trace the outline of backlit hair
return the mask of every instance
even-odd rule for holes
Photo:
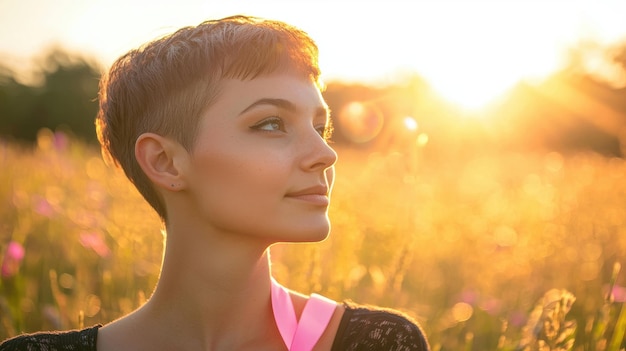
[[[197,26],[187,27],[130,51],[115,61],[107,74],[101,79],[99,95],[100,107],[96,120],[97,134],[105,156],[123,169],[126,175],[163,220],[167,220],[166,208],[161,197],[140,167],[134,153],[136,140],[142,133],[151,132],[174,139],[188,150],[192,150],[200,117],[216,97],[222,80],[230,78],[248,80],[282,70],[290,70],[302,75],[319,84],[318,49],[314,41],[303,31],[283,22],[244,16],[234,16],[216,20],[205,21]]]

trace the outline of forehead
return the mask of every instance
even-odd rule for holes
[[[262,99],[273,100],[283,100],[289,102],[295,109],[303,111],[324,109],[327,110],[327,106],[323,99],[319,86],[313,81],[298,75],[286,73],[278,73],[247,80],[233,79],[224,79],[220,84],[219,92],[215,100],[208,109],[210,111],[220,110],[224,112],[228,111],[234,113],[241,112],[248,106]]]

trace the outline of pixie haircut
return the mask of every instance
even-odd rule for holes
[[[146,44],[125,54],[115,61],[109,71],[100,81],[99,110],[96,120],[96,129],[104,156],[122,169],[141,194],[156,211],[163,221],[167,221],[166,208],[162,198],[140,167],[134,153],[136,141],[141,134],[150,132],[174,139],[191,152],[194,145],[200,118],[218,94],[221,80],[234,79],[246,80],[280,71],[294,72],[310,79],[320,87],[318,59],[318,49],[314,41],[303,31],[283,22],[244,16],[234,16],[216,20],[207,21],[195,26],[182,28],[171,34]]]

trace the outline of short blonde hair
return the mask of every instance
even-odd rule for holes
[[[137,162],[134,152],[135,142],[142,133],[151,132],[175,139],[188,150],[192,149],[195,141],[197,126],[201,115],[216,97],[221,80],[228,78],[245,80],[287,69],[303,74],[319,85],[318,48],[314,41],[303,31],[283,22],[246,16],[234,16],[221,19],[207,21],[196,26],[182,28],[172,34],[148,43],[121,56],[101,79],[99,95],[99,110],[96,120],[97,135],[105,155],[121,168],[147,201],[156,211],[163,221],[167,220],[165,204]]]

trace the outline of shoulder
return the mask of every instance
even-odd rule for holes
[[[75,330],[60,332],[42,332],[20,335],[6,340],[0,344],[0,351],[55,351],[75,350],[90,351],[96,351],[96,347],[97,335],[100,324],[92,327],[80,330]]]
[[[378,307],[355,304],[351,302],[345,302],[345,312],[337,332],[337,336],[333,346],[333,350],[381,350],[414,351],[428,351],[429,347],[426,337],[420,325],[407,315],[396,310]]]

